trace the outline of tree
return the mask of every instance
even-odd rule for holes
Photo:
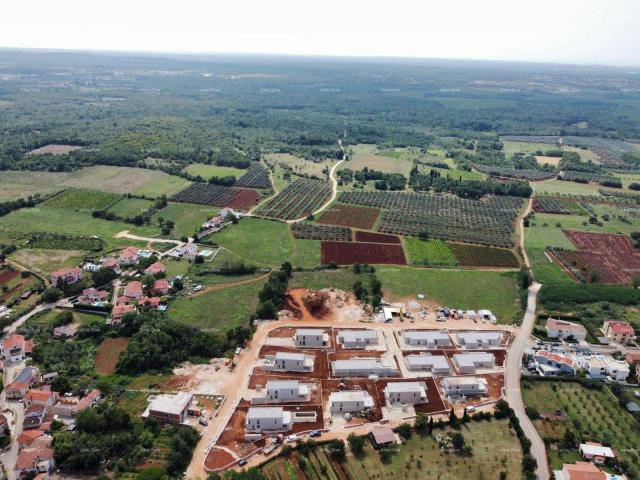
[[[95,287],[100,287],[105,285],[117,278],[117,275],[113,269],[109,268],[102,268],[92,273],[92,280]]]
[[[290,278],[292,274],[293,269],[292,264],[288,261],[287,261],[283,263],[281,267],[281,270],[286,272],[288,277]]]
[[[411,426],[407,423],[403,423],[398,426],[396,430],[399,435],[403,438],[406,439],[410,439],[412,431],[411,430]]]
[[[430,417],[429,421],[428,432],[431,435],[434,429],[434,421],[433,417]]]
[[[414,424],[416,431],[423,433],[427,432],[427,431],[429,427],[428,421],[426,415],[422,413],[418,413]]]
[[[458,432],[454,432],[451,437],[451,439],[452,445],[454,449],[460,451],[465,445],[465,439],[462,433]]]
[[[365,438],[364,436],[355,435],[354,433],[350,433],[347,439],[350,449],[354,455],[360,455],[364,452]]]
[[[42,300],[46,303],[52,303],[57,301],[61,298],[63,294],[62,291],[56,288],[47,288],[42,294]]]
[[[457,427],[459,424],[459,420],[455,413],[454,409],[452,408],[451,408],[449,416],[449,423],[451,427]]]
[[[328,447],[330,454],[334,459],[340,462],[346,458],[346,451],[345,442],[340,439],[335,439],[329,442]]]

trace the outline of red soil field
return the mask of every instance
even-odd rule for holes
[[[401,244],[400,238],[395,235],[379,233],[356,231],[355,239],[359,242],[379,243],[392,244]]]
[[[20,273],[16,270],[8,270],[0,272],[0,284],[5,283],[9,281]]]
[[[335,263],[339,265],[350,265],[356,263],[379,264],[391,264],[406,265],[406,259],[401,245],[395,245],[357,242],[341,242],[323,241],[321,244],[321,260],[323,264]]]
[[[243,188],[239,188],[233,198],[229,202],[228,207],[239,209],[248,209],[255,205],[260,200],[260,196],[256,190]]]
[[[95,367],[96,372],[101,375],[108,375],[114,373],[121,353],[126,350],[130,339],[128,338],[107,338],[96,348]]]
[[[213,447],[209,452],[205,460],[205,468],[210,471],[213,470],[218,470],[222,469],[236,460],[230,453],[223,449],[219,448]]]
[[[380,213],[380,209],[360,206],[336,204],[330,207],[322,214],[317,223],[344,226],[365,229],[372,229]]]

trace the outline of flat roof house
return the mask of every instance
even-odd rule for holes
[[[469,353],[464,353],[456,354],[452,357],[454,362],[461,373],[475,373],[476,369],[489,369],[495,367],[495,359],[493,353],[483,352],[471,352]]]
[[[144,418],[149,417],[153,417],[165,422],[177,423],[181,423],[185,421],[187,417],[189,408],[193,400],[193,395],[188,392],[179,392],[173,395],[169,394],[153,395],[149,398],[149,405],[142,415]]]
[[[308,384],[303,384],[296,380],[270,380],[266,382],[264,401],[269,402],[304,402],[309,401],[310,389]]]
[[[345,348],[365,348],[366,346],[378,344],[378,333],[374,330],[366,329],[364,330],[342,330],[338,331],[337,338],[338,342]]]
[[[587,331],[585,327],[580,324],[552,318],[548,318],[545,328],[549,338],[556,338],[565,339],[571,337],[578,341],[584,340],[586,339]]]
[[[356,413],[368,408],[373,408],[374,402],[372,398],[367,391],[359,390],[353,390],[351,391],[342,391],[332,392],[329,397],[329,405],[331,413]]]
[[[289,430],[292,422],[290,412],[285,411],[280,407],[250,407],[247,412],[245,426],[247,432],[284,431]]]
[[[451,339],[448,333],[437,331],[427,331],[407,330],[403,332],[403,338],[406,344],[412,346],[424,346],[430,348],[434,348],[447,346],[451,346]]]
[[[444,355],[418,354],[414,354],[405,356],[405,362],[409,370],[418,371],[423,370],[430,371],[435,375],[448,375],[451,369],[446,357]]]
[[[587,442],[579,445],[579,450],[583,458],[591,461],[596,464],[602,464],[608,459],[615,459],[616,455],[614,451],[609,447],[603,446],[602,444],[595,442]]]
[[[302,353],[292,352],[276,352],[276,355],[269,355],[265,356],[262,366],[265,371],[280,371],[303,372],[309,372],[313,371],[314,365],[314,357],[306,355]]]
[[[295,333],[294,340],[297,347],[314,348],[325,347],[329,345],[329,336],[323,329],[303,328],[298,328]]]
[[[502,332],[461,332],[456,334],[456,340],[458,345],[466,347],[468,349],[474,349],[491,347],[500,345],[502,338]]]
[[[427,401],[427,397],[425,385],[423,382],[389,382],[384,389],[385,397],[388,404],[407,404],[424,403]]]
[[[381,377],[398,375],[398,371],[396,365],[390,361],[386,361],[382,359],[373,357],[355,357],[347,360],[336,360],[332,362],[332,374],[336,377],[365,377],[374,376]]]
[[[446,395],[454,397],[465,396],[486,395],[488,392],[488,386],[487,382],[484,378],[472,377],[448,377],[443,380],[442,385]]]

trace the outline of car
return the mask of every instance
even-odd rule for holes
[[[199,424],[203,426],[208,426],[208,421],[204,418],[201,417],[199,420]]]
[[[313,430],[315,431],[311,431],[309,434],[310,437],[317,437],[321,436],[322,432],[319,430]]]
[[[298,438],[298,437],[295,433],[286,437],[285,441],[286,443],[290,443],[295,442]]]
[[[243,466],[247,464],[248,463],[246,459],[242,458],[244,459],[241,459],[238,463],[239,466]]]

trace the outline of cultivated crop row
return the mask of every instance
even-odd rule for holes
[[[340,204],[334,204],[325,210],[318,220],[318,223],[338,225],[346,226],[368,230],[372,229],[380,213],[379,209],[360,206]]]
[[[414,236],[426,234],[430,237],[445,240],[454,240],[491,246],[508,247],[512,245],[516,218],[522,203],[522,198],[503,196],[490,197],[480,200],[470,200],[448,195],[427,194],[398,192],[343,192],[340,197],[341,202],[375,207],[384,209],[378,230],[389,233]]]
[[[239,178],[235,184],[235,186],[240,187],[254,188],[267,189],[271,189],[271,183],[268,171],[260,162],[252,162],[246,173]]]
[[[565,214],[569,215],[574,214],[580,215],[585,213],[578,202],[572,199],[566,198],[568,199],[546,196],[538,196],[534,198],[533,205],[534,211],[538,213],[559,214]]]
[[[441,240],[432,240],[424,241],[414,237],[406,237],[405,243],[411,262],[416,265],[431,266],[457,266],[458,262],[452,251],[447,244],[447,243]]]
[[[554,136],[522,136],[515,135],[511,136],[500,136],[501,141],[507,141],[529,143],[543,143],[552,145],[558,143],[560,137]]]
[[[348,242],[352,240],[352,231],[350,228],[346,227],[330,225],[321,225],[306,223],[297,223],[290,225],[295,238],[302,239],[325,240],[341,241]]]
[[[353,242],[343,242],[323,241],[321,244],[321,260],[323,264],[327,264],[334,263],[340,265],[351,265],[355,263],[370,264],[394,264],[405,265],[406,261],[403,250],[401,245],[395,245],[371,243]]]
[[[513,252],[508,249],[490,247],[450,242],[449,245],[455,256],[461,266],[493,267],[502,268],[517,268],[519,263]]]
[[[474,165],[475,169],[490,176],[520,179],[530,181],[537,181],[555,178],[556,174],[555,173],[531,169],[518,169],[485,165]]]
[[[264,216],[288,220],[301,218],[309,215],[325,203],[331,197],[331,189],[326,182],[320,180],[310,179],[300,179],[291,184],[274,198],[261,208],[259,213]]]
[[[229,207],[239,209],[247,209],[256,204],[260,197],[256,191],[251,189],[228,187],[203,183],[194,183],[172,197],[171,200],[176,202],[189,203],[214,206],[219,207]]]

